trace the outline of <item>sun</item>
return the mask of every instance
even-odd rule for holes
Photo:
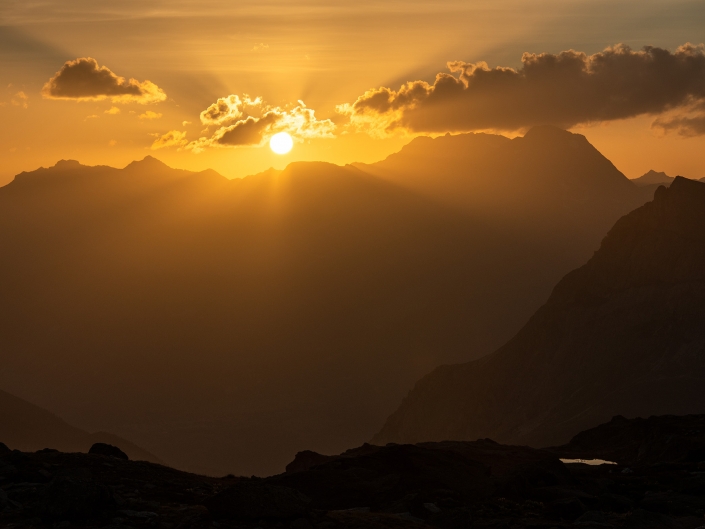
[[[272,136],[270,140],[270,147],[273,152],[277,154],[282,155],[288,153],[292,149],[293,145],[293,140],[289,133],[284,132],[280,132]]]

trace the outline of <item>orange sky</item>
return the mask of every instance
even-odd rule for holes
[[[384,87],[397,91],[404,82],[425,81],[431,85],[449,61],[486,62],[489,69],[499,66],[521,69],[523,52],[557,54],[570,48],[591,55],[622,42],[636,51],[647,45],[675,51],[681,44],[705,42],[705,3],[698,1],[457,0],[421,1],[286,1],[166,0],[106,2],[83,0],[4,0],[0,8],[0,186],[18,172],[51,165],[61,158],[77,159],[83,163],[122,166],[149,153],[176,167],[199,169],[211,167],[229,177],[239,177],[298,160],[322,160],[339,163],[376,161],[399,149],[417,133],[445,133],[442,127],[432,131],[399,128],[391,132],[360,130],[350,126],[350,116],[335,110],[338,105],[353,103],[369,90]],[[585,136],[631,178],[652,169],[697,178],[705,176],[704,136],[651,127],[662,112],[653,110],[625,118],[611,117],[571,126]],[[42,89],[66,62],[90,56],[126,82],[153,83],[164,95],[163,100],[105,96],[101,99],[56,98]],[[297,142],[289,155],[277,156],[265,145],[221,146],[218,131],[250,116],[253,126],[269,112],[271,126],[256,131],[263,143],[276,130],[291,131]],[[205,124],[200,114],[222,97],[263,98],[255,110],[218,124]],[[153,151],[154,141],[172,131],[173,144]],[[692,80],[696,92],[705,82],[705,76]],[[316,120],[302,128],[300,120],[313,116]],[[457,124],[447,130],[460,132]]]

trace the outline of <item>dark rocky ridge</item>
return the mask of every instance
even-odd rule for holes
[[[705,512],[705,452],[705,416],[684,417],[655,417],[630,421],[619,418],[575,437],[569,445],[545,450],[498,444],[490,440],[379,446],[365,445],[336,456],[319,456],[319,463],[313,463],[311,453],[297,455],[298,470],[263,479],[235,477],[213,478],[180,472],[163,466],[92,454],[67,454],[50,450],[28,453],[0,449],[0,527],[171,528],[180,529],[232,528],[349,529],[365,527],[392,528],[566,528],[570,527],[644,529],[654,528],[693,529],[701,526]],[[649,458],[634,458],[629,449],[618,464],[593,467],[582,464],[563,464],[559,459],[563,453],[589,460],[618,438],[618,450],[635,445]]]
[[[702,465],[705,460],[705,415],[689,415],[687,416],[653,416],[646,419],[638,418],[629,420],[621,416],[615,416],[608,422],[577,434],[567,445],[546,449],[564,458],[581,458],[588,457],[616,462],[636,468],[664,463],[697,463]]]
[[[658,188],[654,200],[620,219],[605,238],[599,251],[582,267],[568,274],[555,288],[549,300],[511,341],[490,356],[465,364],[440,367],[417,383],[399,408],[375,437],[374,442],[416,442],[448,439],[465,440],[488,436],[501,442],[539,446],[564,444],[574,434],[617,415],[632,416],[699,413],[705,411],[705,214],[705,184],[678,177],[669,188]]]

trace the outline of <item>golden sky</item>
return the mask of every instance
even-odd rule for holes
[[[452,0],[420,1],[174,0],[2,0],[0,8],[0,186],[16,173],[72,158],[87,164],[121,166],[150,154],[176,167],[198,170],[210,167],[229,177],[240,177],[297,160],[321,160],[339,163],[378,161],[420,134],[488,130],[517,135],[536,122],[551,122],[583,134],[630,178],[652,169],[696,178],[705,177],[705,55],[705,5],[704,1]],[[265,144],[270,135],[280,131],[290,132],[296,143],[288,155],[275,155]]]

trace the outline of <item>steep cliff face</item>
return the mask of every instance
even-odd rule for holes
[[[489,437],[501,442],[544,446],[565,443],[578,431],[609,420],[613,415],[640,416],[705,412],[705,203],[705,184],[678,177],[669,188],[658,188],[654,200],[619,220],[604,240],[598,252],[582,267],[570,273],[555,288],[549,300],[516,336],[493,354],[468,364],[442,366],[421,380],[374,438],[374,442],[414,442],[446,439],[461,440]]]

